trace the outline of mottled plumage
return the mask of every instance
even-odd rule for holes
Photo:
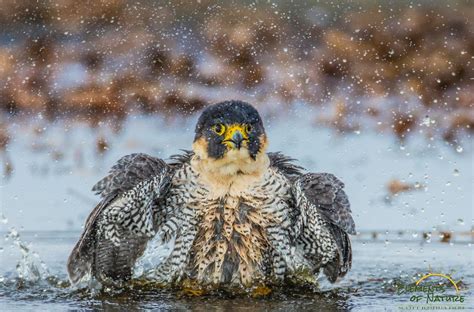
[[[334,176],[326,173],[303,173],[302,168],[294,164],[293,160],[280,153],[265,153],[266,137],[261,120],[253,107],[243,102],[229,101],[212,106],[204,112],[198,123],[193,150],[173,157],[169,163],[145,154],[134,154],[121,158],[107,176],[93,187],[93,191],[102,196],[102,200],[88,218],[84,232],[69,258],[68,269],[71,280],[75,283],[90,274],[103,283],[118,285],[131,278],[134,264],[144,251],[150,238],[158,235],[163,243],[174,242],[170,255],[149,275],[164,283],[178,284],[186,278],[203,285],[227,285],[250,286],[260,282],[278,283],[302,270],[318,273],[321,269],[332,283],[345,275],[351,266],[351,247],[348,234],[356,234],[348,200],[343,190],[344,184]]]

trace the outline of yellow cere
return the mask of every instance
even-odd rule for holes
[[[247,125],[239,124],[231,124],[233,125],[228,125],[226,131],[225,130],[224,140],[231,140],[235,132],[239,131],[242,135],[243,138],[247,140],[248,138],[248,131],[247,133],[248,128]]]
[[[233,124],[228,126],[227,125],[226,130],[224,136],[224,143],[227,147],[232,149],[235,146],[232,142],[232,138],[238,130],[244,139],[242,143],[243,146],[247,146],[247,142],[249,137],[248,130],[249,129],[247,125],[237,124]]]
[[[236,132],[240,132],[241,135],[244,140],[243,145],[246,146],[246,141],[247,141],[249,137],[248,135],[251,130],[252,129],[250,125],[246,124],[235,124],[227,125],[221,124],[217,124],[211,127],[211,129],[216,133],[221,136],[223,136],[223,142],[230,148],[234,147],[233,146],[232,139],[234,135]]]

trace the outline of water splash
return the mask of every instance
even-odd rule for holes
[[[19,232],[15,228],[11,228],[7,235],[6,234],[5,240],[12,240],[12,245],[17,247],[21,254],[21,258],[18,262],[16,266],[16,270],[19,278],[25,281],[36,282],[45,279],[50,275],[48,269],[46,265],[41,259],[38,253],[31,249],[32,245],[28,243],[21,240]]]
[[[172,250],[175,243],[173,239],[167,243],[163,245],[161,237],[158,235],[149,242],[147,247],[144,253],[138,260],[135,266],[134,277],[152,277],[155,270],[170,254]]]

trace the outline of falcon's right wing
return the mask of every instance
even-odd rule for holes
[[[167,194],[173,170],[162,160],[145,154],[131,154],[120,159],[107,176],[96,184],[92,189],[104,197],[88,217],[83,233],[70,255],[67,264],[68,273],[72,283],[77,283],[86,276],[93,276],[103,283],[110,284],[116,284],[131,278],[135,262],[144,252],[148,240],[154,236],[157,230],[154,222],[157,214],[162,213],[158,203]]]
[[[306,258],[314,260],[315,268],[322,266],[325,274],[331,282],[335,282],[339,277],[343,277],[351,267],[352,261],[352,252],[349,234],[356,235],[355,224],[351,215],[350,205],[347,196],[344,191],[344,184],[332,174],[326,173],[309,173],[301,176],[295,181],[292,189],[300,215],[295,225],[295,233],[304,250]]]

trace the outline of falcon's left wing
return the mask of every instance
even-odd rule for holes
[[[351,267],[352,259],[352,252],[349,234],[356,234],[354,222],[352,218],[349,201],[343,189],[344,184],[332,174],[326,173],[309,173],[300,176],[294,183],[292,189],[299,215],[295,225],[295,237],[306,259],[314,264],[316,270],[323,266],[325,274],[331,282],[335,282],[338,277],[344,276]]]

